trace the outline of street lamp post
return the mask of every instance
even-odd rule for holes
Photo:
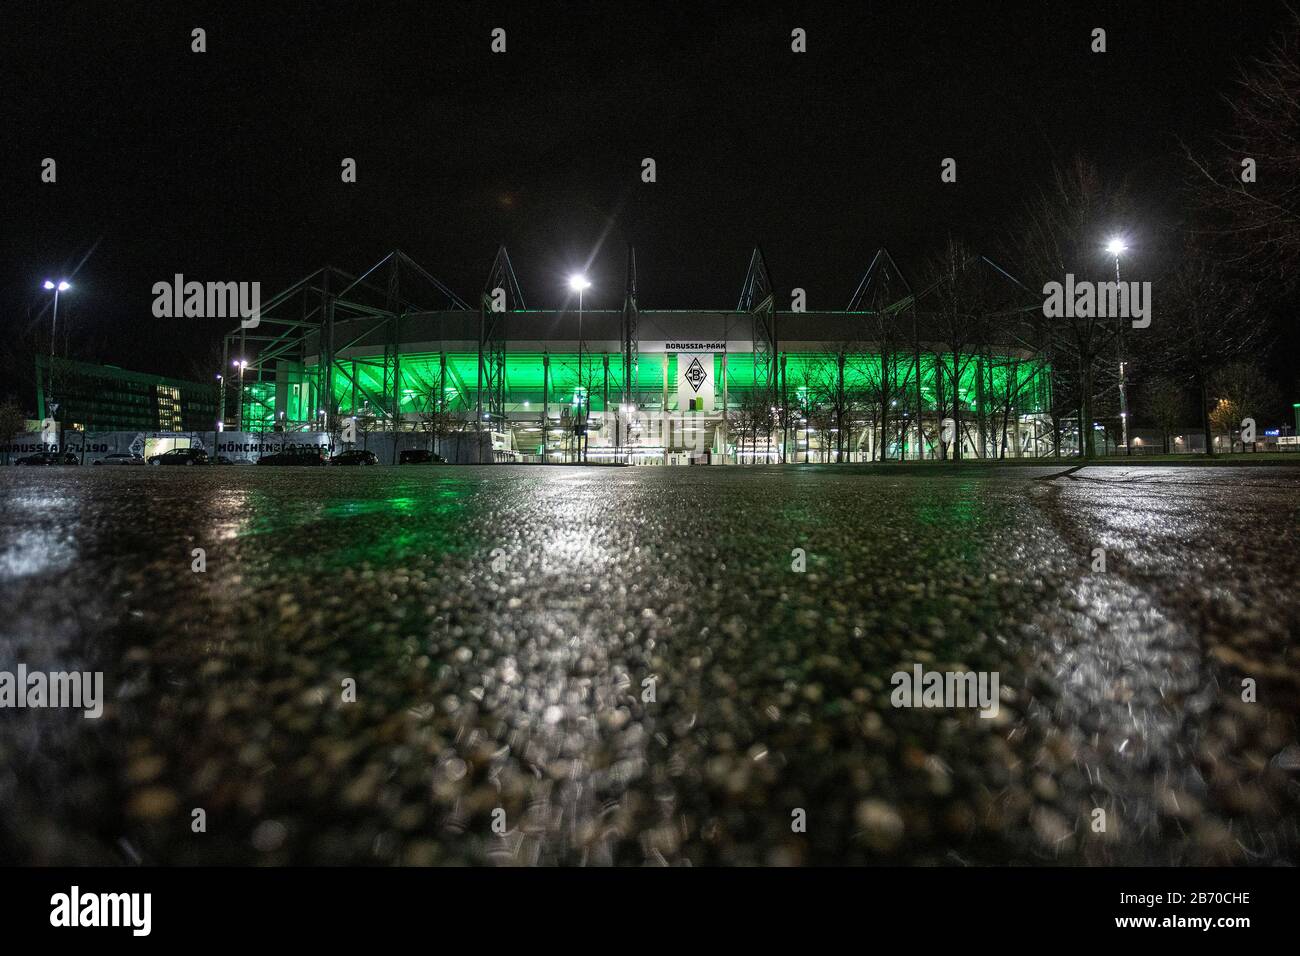
[[[47,406],[53,397],[54,383],[54,369],[58,303],[60,293],[69,289],[71,284],[64,280],[54,281],[48,279],[43,281],[43,288],[54,293],[51,333],[50,364],[48,378],[48,389],[46,402]]]
[[[579,293],[578,335],[578,384],[579,410],[578,423],[579,431],[578,436],[580,460],[585,463],[587,459],[587,403],[587,397],[584,390],[583,375],[583,366],[585,358],[585,340],[583,336],[583,292],[592,285],[585,275],[578,274],[570,277],[569,283],[571,288]]]
[[[1119,393],[1122,437],[1126,456],[1131,456],[1126,385],[1126,366],[1124,348],[1124,318],[1119,325],[1118,339],[1119,347]],[[1121,238],[1114,238],[1107,243],[1106,251],[1114,256],[1117,287],[1121,283],[1120,270],[1120,257],[1128,248]]]
[[[244,371],[248,364],[246,360],[234,360],[231,364],[239,370],[237,397],[236,431],[243,432],[243,408],[244,404],[243,385]]]

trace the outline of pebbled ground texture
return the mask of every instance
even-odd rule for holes
[[[290,864],[1293,864],[1300,861],[1300,667],[1300,468],[986,468],[892,474],[846,467],[624,468],[503,466],[402,468],[0,469],[0,669],[103,671],[106,705],[98,721],[71,710],[0,708],[0,861],[11,863]],[[891,674],[923,669],[998,674],[999,710],[893,707]]]

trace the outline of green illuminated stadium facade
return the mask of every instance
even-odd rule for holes
[[[885,255],[846,311],[777,311],[761,256],[756,251],[739,308],[725,311],[639,309],[631,260],[622,309],[526,309],[504,250],[500,251],[478,308],[471,308],[399,252],[394,253],[359,280],[326,268],[269,302],[256,328],[234,330],[226,339],[227,368],[243,368],[242,403],[224,399],[223,429],[339,432],[351,422],[364,431],[425,431],[436,437],[465,430],[488,434],[494,461],[622,460],[637,463],[866,460],[953,457],[958,438],[966,457],[1023,457],[1054,453],[1048,361],[1007,342],[954,351],[935,340]]]

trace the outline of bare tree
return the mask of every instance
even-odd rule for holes
[[[1210,391],[1216,368],[1247,354],[1261,342],[1264,330],[1262,319],[1254,307],[1254,291],[1239,271],[1231,272],[1202,247],[1190,243],[1165,287],[1169,289],[1167,319],[1156,324],[1150,362],[1155,370],[1192,389],[1200,404],[1199,418],[1207,455],[1214,455],[1209,413],[1211,408]]]
[[[811,461],[811,442],[815,413],[819,397],[820,383],[814,366],[804,363],[796,375],[792,406],[792,424],[797,427],[802,426],[806,463]]]
[[[425,403],[421,405],[417,413],[417,428],[428,436],[429,451],[438,453],[440,445],[453,433],[465,430],[467,424],[464,414],[447,410],[444,403],[437,402],[435,394],[431,393]]]
[[[877,367],[872,363],[854,363],[850,361],[846,366],[845,404],[846,408],[845,423],[847,430],[845,439],[846,459],[851,461],[853,452],[861,445],[865,434],[874,434],[881,419],[881,398],[878,378],[872,373]]]
[[[363,414],[354,416],[356,431],[362,435],[362,449],[368,449],[368,435],[381,427],[380,419],[370,411],[369,402],[365,402]]]
[[[770,449],[770,436],[776,423],[776,418],[769,400],[770,396],[761,390],[752,389],[743,392],[734,406],[726,412],[728,434],[735,436],[738,455],[748,439],[750,446],[750,462],[754,463],[757,457],[758,436],[763,435],[766,447]]]
[[[883,317],[877,321],[884,341],[874,353],[857,346],[846,346],[834,356],[833,372],[826,375],[821,394],[832,420],[830,427],[835,435],[836,460],[849,460],[854,444],[854,429],[859,420],[870,426],[872,438],[872,459],[888,460],[890,443],[897,441],[900,458],[905,454],[904,440],[911,420],[909,398],[914,392],[915,357],[904,349],[897,333],[888,331],[887,327],[901,320]]]
[[[1217,142],[1217,155],[1208,159],[1186,150],[1193,172],[1193,186],[1203,213],[1205,232],[1215,238],[1232,261],[1281,280],[1285,289],[1293,289],[1300,276],[1300,10],[1292,10],[1283,31],[1264,55],[1243,66],[1233,92],[1225,98],[1232,111],[1231,131]]]
[[[834,416],[829,405],[814,401],[808,416],[808,423],[810,431],[818,437],[821,453],[821,459],[824,463],[830,461],[831,448],[830,437],[834,432]]]
[[[14,401],[6,401],[0,404],[0,442],[4,443],[5,464],[9,464],[9,454],[8,449],[14,437],[23,431],[25,424],[25,417],[20,407]]]
[[[1170,450],[1169,435],[1178,427],[1187,405],[1187,397],[1177,381],[1167,376],[1158,376],[1151,382],[1148,392],[1147,402],[1151,415],[1162,434],[1163,453],[1168,454]]]
[[[879,412],[873,424],[873,446],[879,449],[880,460],[886,460],[892,432],[915,400],[918,419],[921,413],[918,384],[919,350],[916,334],[915,295],[887,252],[881,249],[849,306],[850,310],[861,312],[864,335],[871,344],[870,355],[860,347],[849,348],[849,355],[857,355],[855,372],[869,381]],[[900,455],[905,452],[900,441]]]
[[[1253,418],[1258,422],[1273,411],[1278,402],[1278,391],[1272,382],[1253,364],[1246,362],[1234,362],[1217,371],[1212,382],[1216,400],[1210,418],[1215,429],[1228,435],[1231,450],[1233,433],[1242,428],[1246,418]]]
[[[1105,183],[1094,166],[1078,158],[1068,168],[1055,170],[1052,183],[1030,205],[1014,235],[1017,254],[1029,286],[1041,289],[1047,282],[1064,282],[1067,275],[1093,281],[1108,281],[1112,262],[1101,254],[1101,242],[1117,223],[1125,220],[1126,190]],[[1046,351],[1053,359],[1054,379],[1071,386],[1076,398],[1081,436],[1081,455],[1086,458],[1096,457],[1093,423],[1099,392],[1111,383],[1110,367],[1122,318],[1068,315],[1044,322]]]
[[[874,356],[859,353],[851,356],[845,373],[850,379],[848,402],[855,418],[859,418],[873,439],[871,454],[874,460],[878,444],[873,437],[881,433],[885,414],[883,406],[885,391],[883,385],[886,373]]]
[[[963,404],[971,408],[978,431],[974,445],[978,454],[985,454],[987,365],[992,322],[996,313],[1005,303],[1006,291],[988,262],[959,240],[950,237],[941,253],[931,261],[927,270],[929,285],[918,296],[918,303],[939,353],[935,377],[943,380],[937,390],[940,416],[949,410],[954,423],[954,459],[960,459],[964,431]],[[968,379],[972,390],[962,390]]]
[[[1017,354],[999,355],[990,349],[982,359],[985,380],[984,393],[990,424],[990,433],[996,438],[992,458],[1006,458],[1013,419],[1015,419],[1024,399],[1028,397],[1044,370],[1041,358],[1024,358]]]
[[[820,356],[815,377],[815,392],[819,405],[829,417],[829,429],[834,438],[834,461],[839,462],[844,461],[846,437],[851,416],[849,386],[846,382],[846,368],[850,355],[859,352],[852,343],[842,342],[835,345],[828,351]]]

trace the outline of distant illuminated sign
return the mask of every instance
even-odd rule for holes
[[[664,353],[713,353],[726,351],[726,341],[679,341],[669,341],[664,343]]]

